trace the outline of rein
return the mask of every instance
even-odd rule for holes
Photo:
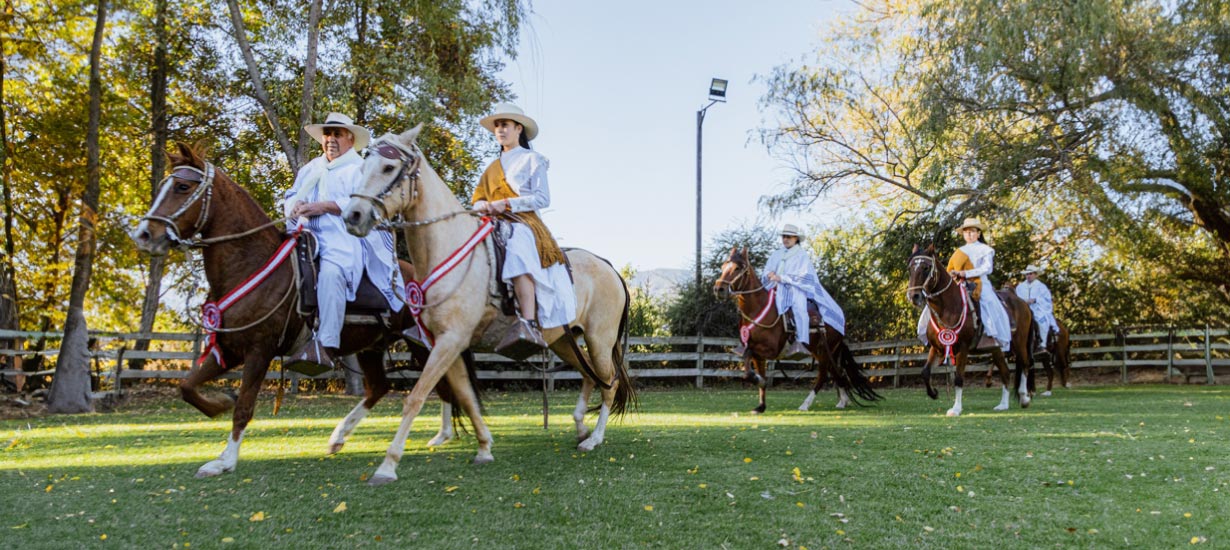
[[[952,285],[954,279],[950,277],[948,283],[940,290],[933,292],[929,292],[928,289],[932,284],[938,271],[938,267],[935,257],[920,256],[911,260],[911,266],[924,260],[930,260],[932,268],[922,285],[914,286],[908,286],[906,290],[907,293],[912,290],[920,290],[926,298],[931,299],[941,295]]]
[[[912,290],[919,290],[927,300],[925,306],[930,327],[935,332],[938,343],[945,347],[944,363],[951,365],[956,363],[951,348],[956,344],[960,332],[964,329],[969,309],[969,301],[967,291],[964,285],[957,285],[962,304],[960,317],[956,325],[952,327],[945,326],[935,309],[931,307],[931,300],[940,299],[953,284],[954,278],[950,276],[947,284],[942,288],[933,292],[928,290],[933,284],[938,272],[938,266],[934,256],[918,256],[910,260],[911,269],[915,265],[930,260],[932,268],[927,277],[921,285],[907,287],[907,293]]]
[[[724,279],[720,278],[715,283],[724,284],[728,288],[728,292],[733,296],[745,295],[761,291],[765,288],[763,284],[761,284],[756,288],[748,290],[734,290],[734,284],[742,280],[744,276],[751,271],[750,265],[740,270],[734,278],[728,281]]]
[[[460,283],[438,301],[432,304],[426,304],[426,292],[467,258],[471,258],[464,274],[468,274],[470,268],[473,264],[472,253],[479,243],[486,239],[494,229],[494,224],[490,218],[483,217],[478,228],[470,238],[438,265],[432,269],[422,283],[411,280],[406,282],[405,293],[405,304],[409,309],[416,324],[427,339],[429,347],[434,345],[434,337],[421,320],[421,312],[425,309],[437,306],[445,302],[461,287]]]

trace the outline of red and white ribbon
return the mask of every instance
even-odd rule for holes
[[[420,314],[426,302],[427,293],[433,285],[459,265],[494,229],[494,225],[489,217],[482,217],[479,227],[471,237],[442,262],[431,270],[422,283],[411,280],[406,283],[406,302],[416,325],[426,339],[426,343],[429,349],[434,345],[434,336],[421,321]]]
[[[225,368],[225,362],[217,344],[216,331],[222,327],[223,315],[227,309],[257,288],[277,269],[291,256],[297,237],[302,230],[295,230],[287,240],[283,242],[262,268],[248,277],[245,281],[229,292],[216,302],[208,302],[202,305],[202,326],[209,334],[207,343],[202,354],[197,360],[198,364],[208,356],[212,354],[219,365]]]
[[[945,346],[944,364],[953,365],[954,361],[952,351],[952,347],[957,342],[959,333],[963,328],[967,318],[967,313],[969,308],[968,303],[967,292],[964,285],[960,284],[958,287],[962,302],[961,315],[958,323],[955,327],[949,328],[947,327],[941,328],[937,322],[937,315],[928,305],[929,319],[931,328],[936,332],[936,337],[939,344]]]
[[[744,347],[748,344],[751,330],[754,326],[759,325],[768,314],[775,304],[775,288],[769,290],[769,295],[766,304],[756,317],[749,321],[745,319],[741,324],[740,331],[740,337]]]

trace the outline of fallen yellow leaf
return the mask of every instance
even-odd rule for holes
[[[53,489],[54,485],[52,484],[48,484],[45,489],[45,493],[50,493]]]
[[[451,493],[458,489],[460,487],[456,486],[449,486],[445,488],[445,492],[447,493]]]
[[[235,539],[232,537],[225,537],[221,539],[221,543],[228,544],[233,543]]]
[[[742,460],[746,463],[750,463],[753,461],[752,458],[748,457],[746,457]]]
[[[333,511],[335,513],[339,513],[343,512],[347,510],[347,506],[345,502],[343,501],[336,506]]]
[[[258,511],[248,518],[250,522],[257,522],[264,521],[266,518],[264,511]]]
[[[651,505],[646,505],[642,508],[646,511],[652,512],[654,509],[655,508]]]

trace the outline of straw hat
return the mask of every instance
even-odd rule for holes
[[[303,127],[304,131],[322,144],[324,143],[324,129],[328,127],[343,128],[351,132],[354,137],[354,149],[359,150],[364,149],[370,141],[371,135],[369,131],[364,127],[353,124],[353,120],[349,117],[343,114],[332,112],[327,115],[324,124],[310,124]]]
[[[975,228],[981,231],[986,231],[983,225],[978,218],[966,218],[961,226],[955,229],[958,233],[968,228]]]
[[[491,114],[480,120],[480,124],[485,128],[494,133],[495,121],[505,119],[514,121],[522,125],[524,129],[524,134],[527,140],[532,140],[538,135],[538,126],[534,119],[526,115],[522,109],[511,103],[501,103],[496,105]]]
[[[1036,274],[1041,272],[1042,270],[1040,267],[1034,264],[1029,264],[1025,270],[1020,274],[1025,275],[1032,273]]]
[[[797,238],[800,237],[799,231],[798,227],[792,224],[784,224],[784,225],[780,233],[781,236],[792,236]]]

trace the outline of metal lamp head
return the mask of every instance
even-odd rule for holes
[[[728,83],[726,79],[713,78],[709,90],[709,99],[724,102],[726,99],[726,94]]]

